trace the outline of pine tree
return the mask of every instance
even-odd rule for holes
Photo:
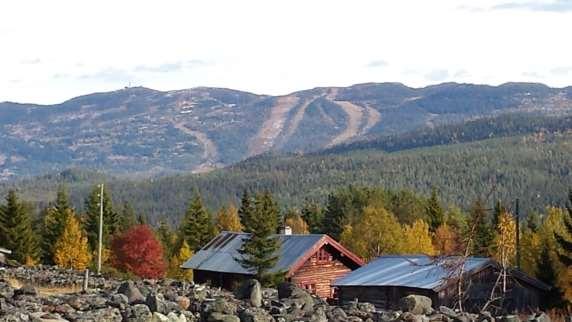
[[[481,199],[477,199],[473,204],[470,211],[466,236],[471,239],[471,254],[474,256],[488,257],[490,254],[490,246],[492,245],[494,237],[494,229],[491,225],[487,211],[484,207]]]
[[[572,236],[572,188],[568,195],[568,202],[566,206],[567,210],[563,220],[565,231],[563,234],[555,233],[555,237],[557,242],[561,249],[558,253],[559,260],[562,264],[568,267],[572,266],[572,242],[569,237]]]
[[[55,245],[54,250],[54,263],[63,268],[79,270],[84,270],[88,265],[91,259],[91,254],[89,249],[88,242],[85,232],[81,229],[79,221],[73,213],[66,216],[66,224],[62,233]]]
[[[170,258],[168,271],[167,276],[173,278],[181,280],[192,281],[193,277],[193,271],[190,269],[185,269],[181,268],[182,263],[183,264],[193,256],[193,252],[187,243],[183,239],[177,252]]]
[[[245,230],[248,229],[245,227],[250,227],[251,225],[250,220],[252,216],[253,210],[253,203],[252,198],[249,193],[248,190],[244,190],[241,198],[241,202],[240,207],[238,211],[239,218],[242,225]]]
[[[203,204],[201,196],[196,192],[195,195],[191,201],[181,224],[181,233],[184,239],[195,252],[199,250],[214,237],[214,226],[210,216]]]
[[[278,228],[278,221],[279,213],[278,208],[269,192],[261,194],[256,194],[254,201],[254,206],[249,218],[249,226],[244,228],[250,235],[244,239],[242,247],[239,251],[240,257],[236,259],[244,268],[254,273],[257,279],[264,284],[270,284],[276,280],[277,276],[282,275],[282,272],[271,272],[278,260],[277,252],[280,250],[280,243],[275,234]]]
[[[403,242],[402,247],[400,251],[406,254],[420,254],[433,255],[435,251],[429,230],[429,227],[427,223],[421,219],[417,219],[412,225],[405,225],[403,228]]]
[[[445,213],[441,205],[437,191],[435,188],[433,188],[430,197],[427,202],[426,211],[426,215],[429,221],[430,232],[433,232],[441,225],[445,222]]]
[[[15,191],[10,190],[6,197],[6,204],[0,206],[0,243],[2,246],[12,250],[12,257],[20,263],[30,264],[34,264],[37,260],[39,256],[39,245],[33,230],[30,212],[26,205],[19,201]]]
[[[310,199],[306,199],[303,204],[301,210],[301,215],[304,220],[308,225],[310,233],[318,234],[322,231],[321,223],[323,219],[323,211],[318,203]]]
[[[85,202],[85,226],[91,250],[98,250],[99,223],[100,217],[100,186],[95,186]],[[120,223],[118,214],[113,209],[111,198],[106,189],[104,189],[103,194],[103,243],[106,247],[110,244],[111,238],[114,234],[120,231]]]
[[[53,263],[55,245],[57,241],[61,236],[67,223],[68,216],[75,214],[69,202],[69,198],[67,192],[64,187],[60,187],[57,193],[56,199],[53,204],[43,211],[41,234],[41,245],[43,262],[47,264],[55,264]]]
[[[227,207],[222,207],[218,212],[216,218],[216,226],[219,231],[241,232],[243,229],[238,212],[237,208],[232,204]]]

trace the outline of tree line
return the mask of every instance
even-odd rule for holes
[[[461,255],[468,251],[471,256],[492,257],[504,266],[511,267],[517,265],[516,229],[520,229],[519,262],[521,270],[555,287],[545,299],[547,306],[566,306],[572,299],[572,290],[569,272],[572,261],[572,192],[568,193],[566,207],[548,207],[542,212],[530,212],[517,227],[512,205],[499,200],[490,205],[482,198],[476,198],[466,210],[444,202],[438,190],[433,188],[430,195],[424,196],[408,190],[390,190],[379,187],[349,186],[328,194],[324,203],[307,197],[299,207],[280,207],[271,193],[244,191],[237,205],[232,203],[222,206],[212,215],[205,206],[201,195],[197,190],[192,194],[180,224],[174,227],[163,221],[151,227],[143,214],[138,214],[127,204],[115,211],[110,193],[105,189],[101,198],[99,187],[95,187],[85,201],[84,211],[78,214],[70,204],[67,191],[61,187],[52,203],[35,216],[26,202],[20,200],[14,191],[9,192],[0,207],[0,245],[13,250],[13,259],[25,265],[47,264],[76,269],[94,268],[97,251],[100,207],[99,200],[103,200],[103,260],[106,273],[145,277],[168,277],[186,279],[192,278],[192,271],[179,269],[181,265],[222,231],[248,232],[237,260],[266,284],[276,283],[283,275],[272,270],[278,259],[276,255],[280,245],[275,235],[281,226],[290,226],[295,234],[326,233],[366,260],[387,254],[425,254],[435,256]]]

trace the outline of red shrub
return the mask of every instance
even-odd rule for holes
[[[118,269],[134,273],[134,274],[143,278],[159,278],[163,277],[166,269],[166,264],[163,257],[163,250],[161,244],[156,238],[152,230],[146,225],[137,225],[114,238],[112,242],[112,265]]]

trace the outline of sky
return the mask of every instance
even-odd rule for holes
[[[224,87],[264,94],[279,95],[320,86],[344,86],[368,82],[399,82],[415,87],[450,81],[496,85],[511,81],[539,82],[556,87],[572,86],[572,0],[533,1],[501,0],[347,0],[306,0],[302,1],[248,0],[171,1],[89,0],[0,1],[0,101],[53,104],[84,94],[121,89],[127,86],[143,86],[159,90],[170,90],[205,86]]]

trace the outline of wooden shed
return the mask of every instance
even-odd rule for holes
[[[281,234],[276,236],[280,242],[279,258],[273,272],[286,272],[286,279],[291,282],[323,298],[329,298],[333,297],[332,288],[333,282],[363,265],[363,261],[330,237],[326,235],[312,234],[305,235],[291,234]],[[238,252],[244,241],[248,239],[250,235],[245,233],[222,232],[206,245],[190,259],[182,265],[183,268],[192,269],[195,282],[202,283],[209,283],[215,286],[220,286],[231,290],[237,287],[241,280],[252,278],[255,274],[244,268],[235,260],[241,256]]]
[[[492,259],[471,257],[465,260],[459,257],[435,258],[423,255],[416,256],[382,256],[357,270],[338,280],[334,284],[338,289],[339,301],[348,302],[356,300],[373,303],[377,307],[381,309],[396,309],[401,298],[411,294],[423,295],[432,298],[434,307],[445,306],[452,307],[457,303],[458,295],[457,287],[460,274],[463,272],[464,298],[463,302],[465,311],[478,311],[490,298],[491,291],[499,279],[500,265]],[[506,275],[506,291],[502,296],[502,303],[495,303],[507,311],[527,311],[537,309],[540,305],[543,294],[551,287],[517,269],[509,269]],[[497,283],[496,293],[500,295],[501,288]]]

